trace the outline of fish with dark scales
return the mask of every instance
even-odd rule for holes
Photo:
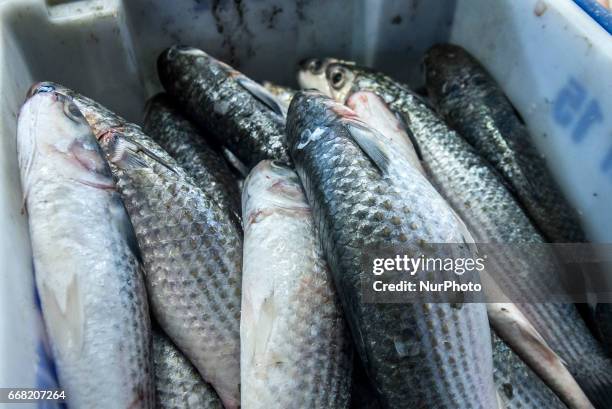
[[[241,292],[242,234],[234,222],[229,210],[221,208],[211,196],[200,189],[192,178],[158,145],[136,125],[128,123],[97,103],[57,84],[42,83],[32,88],[31,93],[51,88],[62,94],[71,96],[89,123],[109,163],[117,187],[132,222],[141,252],[146,273],[145,278],[151,309],[160,326],[196,367],[204,379],[214,387],[227,409],[236,409],[240,403],[239,390],[239,328]]]
[[[285,140],[284,128],[286,111],[276,98],[263,87],[226,64],[215,59],[199,49],[180,46],[173,46],[162,53],[158,59],[157,66],[160,79],[167,92],[178,104],[192,121],[216,138],[217,142],[230,150],[250,169],[263,159],[276,159],[285,162],[289,161]]]
[[[506,409],[520,409],[527,408],[550,409],[565,409],[567,408],[555,394],[516,354],[503,340],[492,331],[494,378],[498,393],[504,404]]]
[[[381,409],[377,394],[368,378],[358,357],[354,354],[354,358],[351,388],[351,397],[349,409]]]
[[[399,246],[409,254],[435,253],[426,243],[464,243],[466,239],[462,224],[446,203],[418,170],[411,167],[407,161],[404,167],[393,164],[400,160],[381,146],[373,130],[355,119],[355,113],[317,92],[296,93],[289,108],[287,126],[288,141],[293,160],[311,206],[321,242],[359,356],[384,408],[488,408],[498,407],[493,377],[490,334],[485,305],[474,303],[451,305],[443,294],[432,295],[431,302],[417,302],[404,304],[366,303],[361,280],[369,273],[361,263],[362,252],[382,244]]]
[[[192,177],[199,187],[213,198],[221,208],[231,209],[236,215],[240,215],[241,200],[237,181],[223,155],[207,143],[197,128],[176,109],[169,97],[165,94],[158,94],[148,101],[143,127],[143,131],[168,152],[187,173]]]
[[[153,356],[155,379],[156,409],[223,409],[222,404],[214,389],[204,381],[198,371],[184,355],[159,328],[154,328],[153,335]]]
[[[596,332],[598,336],[601,340],[607,349],[608,353],[612,355],[612,304],[606,303],[600,303],[594,306],[593,317],[596,328]]]
[[[379,95],[398,116],[402,118],[416,144],[426,171],[434,184],[467,225],[477,242],[484,243],[523,243],[544,244],[544,240],[505,185],[502,179],[476,151],[441,119],[425,101],[405,86],[382,73],[350,64],[335,63],[329,66],[324,74],[328,85],[322,90],[343,103],[355,92],[370,91]],[[597,407],[603,408],[612,407],[612,362],[592,335],[573,304],[537,302],[520,304],[520,308],[550,347],[562,360],[555,359],[557,367],[563,369],[565,365],[583,390],[569,389],[558,382],[557,376],[549,369],[550,363],[529,361],[529,365],[539,365],[539,376],[546,376],[556,393],[563,394],[564,402],[573,407],[589,407],[583,393]],[[509,273],[508,278],[526,266],[541,266],[554,265],[550,255],[541,259],[532,256],[529,263],[499,254],[499,268]],[[541,287],[520,279],[503,282],[517,294],[520,290],[528,291],[536,298],[543,301],[546,296],[537,292]],[[530,344],[520,340],[524,347],[531,348]]]
[[[456,130],[500,173],[511,188],[513,193],[546,238],[553,242],[565,243],[586,241],[577,212],[569,204],[551,174],[544,160],[533,145],[531,137],[521,119],[503,91],[483,66],[464,49],[450,43],[433,46],[426,54],[425,61],[426,85],[431,99],[442,116]]]

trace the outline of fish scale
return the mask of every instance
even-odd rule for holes
[[[372,91],[385,100],[391,110],[403,117],[417,143],[425,167],[434,184],[466,223],[477,242],[488,243],[526,243],[543,244],[544,240],[520,207],[497,173],[475,152],[474,148],[447,126],[424,100],[406,87],[381,73],[353,65],[337,64],[330,67],[330,73],[341,69],[348,81],[338,90],[327,89],[337,100],[344,101],[355,91]],[[612,405],[612,362],[591,334],[574,306],[569,303],[521,303],[521,309],[555,352],[566,362],[568,368],[589,398],[597,407],[606,408]],[[531,291],[534,298],[545,299],[536,281],[527,283],[523,280],[507,280],[502,283],[507,288],[514,288],[516,294],[522,291]],[[497,254],[501,268],[505,271],[521,271],[521,264],[525,261],[509,259],[505,254]],[[535,266],[542,265],[546,268],[546,263],[555,263],[549,256],[545,260],[531,259]],[[503,273],[495,278],[506,277]]]
[[[451,126],[455,129],[487,160],[497,169],[511,187],[517,199],[524,207],[537,226],[551,241],[565,243],[586,241],[577,213],[568,203],[551,174],[544,160],[538,153],[525,126],[508,99],[487,71],[463,48],[449,44],[441,44],[430,48],[425,59],[425,66],[427,89],[437,108]]]
[[[241,235],[228,210],[220,208],[210,195],[198,188],[196,184],[163,149],[142,132],[139,126],[128,123],[95,102],[57,84],[41,83],[32,90],[51,87],[61,93],[72,97],[93,129],[108,160],[119,192],[124,202],[134,227],[143,258],[147,288],[152,311],[160,325],[176,344],[190,359],[207,382],[211,383],[223,401],[226,408],[239,407],[239,333],[242,244]]]
[[[211,386],[204,382],[197,370],[183,354],[161,330],[155,329],[153,333],[153,353],[156,384],[156,404],[158,409],[172,409],[176,408],[187,409],[219,409],[223,407],[221,401]]]
[[[175,108],[167,95],[163,94],[158,94],[147,102],[147,109],[144,121],[143,131],[152,138],[175,159],[180,166],[197,182],[198,187],[209,194],[218,202],[221,207],[231,209],[236,215],[240,215],[240,194],[236,180],[222,156],[207,143],[197,129]]]
[[[385,243],[402,244],[409,254],[420,253],[419,239],[431,243],[453,242],[462,243],[464,238],[456,218],[431,186],[416,169],[404,169],[402,178],[382,176],[347,134],[346,128],[330,109],[330,100],[314,93],[297,93],[289,109],[287,130],[290,150],[317,223],[324,250],[360,357],[381,398],[384,408],[492,408],[496,405],[491,362],[488,323],[484,306],[476,304],[466,304],[459,308],[452,308],[448,303],[370,304],[365,302],[361,287],[362,267],[359,263],[362,251]],[[314,131],[319,126],[327,129],[317,141],[304,144],[301,139],[305,130]],[[432,213],[437,215],[439,226],[427,229]],[[442,338],[450,342],[443,348],[439,342]],[[422,209],[434,209],[435,213],[426,212]]]
[[[289,158],[285,144],[284,127],[284,117],[273,111],[256,96],[239,84],[238,79],[243,80],[255,87],[257,92],[269,93],[264,89],[230,67],[195,48],[175,46],[161,53],[157,65],[160,79],[165,89],[199,127],[208,132],[220,144],[227,147],[250,169],[264,159],[276,159],[287,162]]]

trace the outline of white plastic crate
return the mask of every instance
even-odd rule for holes
[[[16,116],[27,89],[34,81],[51,80],[65,84],[109,106],[132,121],[140,122],[145,99],[160,89],[155,70],[156,56],[166,47],[176,43],[194,45],[235,66],[251,76],[294,86],[296,63],[308,56],[334,56],[352,59],[377,68],[417,86],[421,84],[420,59],[425,50],[435,42],[450,41],[464,46],[483,62],[501,84],[527,123],[537,144],[572,203],[579,209],[591,240],[612,242],[612,74],[612,43],[610,35],[570,0],[394,0],[328,1],[164,0],[0,0],[0,260],[0,387],[35,387],[50,383],[41,336],[43,332],[34,297],[31,256],[25,216],[21,213],[22,199],[15,149]]]

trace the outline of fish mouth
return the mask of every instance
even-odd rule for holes
[[[42,82],[34,83],[29,89],[26,94],[26,100],[27,100],[38,94],[46,94],[50,96],[52,101],[64,103],[66,107],[64,111],[68,118],[72,119],[74,121],[78,122],[83,116],[74,103],[71,97],[61,92],[57,85],[51,82],[44,81]]]
[[[281,170],[281,171],[286,170],[291,170],[291,169],[290,165],[282,161],[278,160],[272,160],[270,163],[271,168]]]
[[[297,184],[301,183],[294,169],[288,164],[284,162],[278,160],[274,160],[269,163],[270,171],[280,175],[286,178],[291,182]]]
[[[54,92],[54,94],[56,90],[56,86],[52,83],[47,81],[42,81],[44,82],[38,82],[33,84],[28,90],[26,94],[26,99],[28,99],[35,95],[39,93],[50,92]]]

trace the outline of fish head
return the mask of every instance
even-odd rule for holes
[[[29,175],[43,173],[64,176],[68,179],[96,187],[113,188],[110,170],[86,120],[70,96],[58,92],[51,86],[42,83],[33,86],[28,94],[29,96],[19,114],[18,144],[19,162],[24,172],[24,186],[28,185]],[[34,167],[42,171],[34,171]]]
[[[340,60],[333,58],[308,58],[299,62],[299,65],[297,77],[298,83],[302,89],[317,89],[327,94],[327,82],[325,76],[325,71],[327,66]]]
[[[183,45],[175,45],[168,48],[161,53],[158,58],[157,62],[158,68],[162,65],[169,65],[166,63],[173,63],[178,61],[184,59],[191,57],[202,57],[209,58],[208,54],[204,52],[204,51],[194,47]]]
[[[52,92],[63,95],[71,100],[76,106],[91,128],[96,135],[102,132],[111,126],[117,126],[126,122],[123,118],[94,101],[69,88],[57,83],[51,82],[41,82],[33,85],[28,92],[27,97],[34,95],[41,92]]]
[[[304,194],[300,180],[296,172],[288,165],[279,161],[263,160],[252,169],[244,183],[242,198],[242,209],[245,222],[245,228],[266,216],[280,211],[285,214],[298,215],[309,212],[309,207]]]
[[[74,98],[79,95],[72,90],[60,84],[54,82],[48,81],[44,81],[33,84],[27,92],[26,99],[28,99],[33,96],[39,93],[52,93],[61,94],[71,99],[74,104],[76,102]]]
[[[308,130],[324,129],[330,126],[336,118],[329,106],[339,105],[321,92],[315,89],[310,89],[297,92],[293,98],[289,108],[287,116],[286,133],[288,146],[296,146],[297,149],[301,149],[309,143],[316,141]],[[292,132],[294,129],[305,130],[300,133]]]
[[[170,97],[165,93],[161,92],[148,99],[145,104],[144,111],[143,119],[143,123],[146,123],[150,121],[150,117],[156,113],[165,112],[172,110],[173,104]]]
[[[335,100],[344,104],[351,93],[355,83],[356,77],[355,68],[355,64],[348,64],[345,62],[336,62],[327,66],[325,73],[326,83],[327,81],[327,87],[329,91],[328,95]]]
[[[465,50],[458,46],[450,44],[438,44],[429,49],[426,54],[423,62],[427,86],[429,90],[433,89],[438,90],[444,94],[452,93],[455,87],[459,86],[465,77],[470,75],[469,68],[476,61],[467,61],[473,59]]]
[[[241,77],[243,74],[224,62],[216,59],[199,48],[182,45],[176,45],[167,49],[160,54],[157,60],[157,68],[161,81],[181,81],[183,69],[180,67],[189,66],[203,68],[205,67],[215,74],[223,76],[228,75],[234,78]]]
[[[47,81],[42,82],[34,83],[29,89],[26,94],[26,100],[39,93],[44,93],[53,92],[57,91],[57,87],[55,83]]]

